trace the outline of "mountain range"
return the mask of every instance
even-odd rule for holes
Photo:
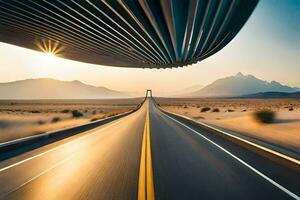
[[[17,81],[5,83],[0,83],[0,99],[99,99],[122,98],[127,98],[130,96],[126,93],[121,92],[102,87],[98,87],[86,84],[79,81],[62,81],[53,79],[45,78],[39,79],[28,79]]]
[[[0,83],[0,99],[102,99],[123,98],[127,98],[135,96],[141,96],[128,92],[122,92],[109,89],[105,87],[98,87],[86,84],[76,80],[74,81],[63,81],[47,78],[42,78],[38,79],[28,79],[4,83]],[[300,88],[287,86],[275,81],[268,82],[257,78],[252,75],[244,75],[240,72],[235,75],[219,79],[208,85],[207,86],[195,85],[163,95],[165,96],[180,97],[231,97],[254,98],[299,98],[300,94]]]
[[[251,94],[267,92],[282,92],[291,93],[295,92],[300,91],[300,88],[287,86],[275,81],[268,82],[257,78],[252,75],[244,75],[239,72],[235,76],[231,76],[219,79],[201,89],[185,95],[187,97],[234,97],[246,95]]]

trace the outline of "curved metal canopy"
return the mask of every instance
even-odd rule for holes
[[[112,66],[146,68],[160,68],[184,66],[207,58],[221,49],[230,42],[242,27],[249,17],[257,4],[258,0],[0,0],[0,41],[36,50],[53,53],[64,58],[90,63]]]

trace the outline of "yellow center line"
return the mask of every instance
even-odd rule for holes
[[[147,105],[147,110],[145,123],[143,136],[142,145],[139,176],[138,191],[138,200],[154,200],[154,190],[153,173],[152,162],[151,151],[150,132],[149,111],[149,101]]]

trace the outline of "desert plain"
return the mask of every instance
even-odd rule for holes
[[[163,108],[169,111],[186,116],[213,126],[240,134],[257,140],[295,152],[297,155],[300,151],[300,99],[248,99],[238,98],[234,99],[222,98],[218,99],[200,98],[189,99],[183,98],[158,98],[157,101]],[[257,121],[254,116],[254,112],[265,109],[275,111],[275,118],[273,122],[267,124]]]
[[[60,129],[66,128],[78,125],[101,119],[132,110],[142,101],[142,98],[133,98],[131,99],[117,99],[95,100],[0,100],[0,143],[20,138]]]

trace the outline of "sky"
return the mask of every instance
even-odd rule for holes
[[[291,86],[300,86],[300,0],[261,0],[248,21],[239,33],[227,46],[217,53],[201,62],[187,67],[170,69],[140,69],[112,67],[82,63],[55,57],[50,57],[42,53],[0,42],[0,82],[6,82],[31,78],[51,78],[68,81],[75,80],[79,80],[85,83],[97,86],[103,86],[116,90],[132,92],[143,92],[150,87],[154,93],[159,95],[195,85],[207,85],[219,78],[234,75],[239,72],[246,74],[251,74],[261,79],[269,81],[275,80]]]

